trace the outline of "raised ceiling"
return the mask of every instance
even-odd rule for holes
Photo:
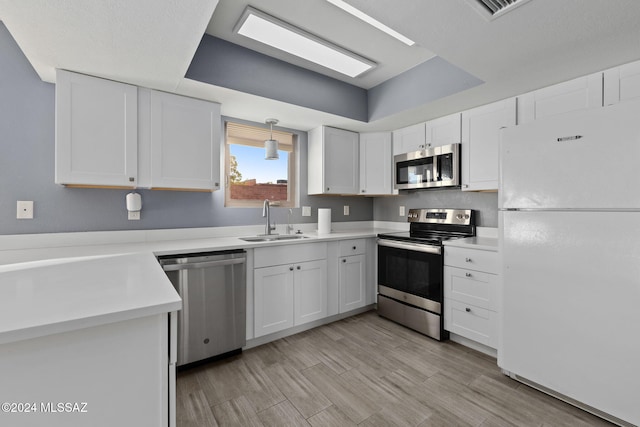
[[[53,70],[58,67],[221,102],[223,114],[261,122],[267,117],[279,117],[281,126],[304,129],[323,124],[358,130],[389,130],[511,96],[635,60],[640,59],[640,2],[636,0],[530,0],[494,19],[480,8],[476,0],[346,0],[352,5],[416,41],[418,45],[409,47],[359,21],[324,0],[221,0],[135,0],[36,0],[22,1],[0,0],[0,17],[42,79],[53,82]],[[434,54],[486,82],[473,88],[371,123],[365,123],[186,79],[184,75],[205,31],[212,35],[311,70],[368,89],[425,61]],[[248,4],[379,63],[375,69],[356,79],[350,79],[281,53],[233,33],[233,27]]]

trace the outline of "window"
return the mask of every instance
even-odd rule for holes
[[[231,122],[225,122],[225,175],[226,179],[225,206],[230,207],[262,207],[264,199],[269,199],[272,205],[286,207],[295,207],[296,184],[295,179],[296,154],[295,147],[296,136],[291,133],[273,130],[273,136],[278,142],[279,160],[265,160],[265,154],[264,141],[270,138],[270,129]]]

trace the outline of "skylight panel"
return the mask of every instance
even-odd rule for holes
[[[243,14],[234,31],[239,34],[322,66],[352,77],[356,77],[375,67],[375,63],[354,53],[333,44],[294,26],[253,8],[248,7]]]
[[[413,46],[415,43],[414,41],[396,31],[356,8],[341,0],[326,0],[330,3],[338,7],[348,13],[384,32],[409,46]]]

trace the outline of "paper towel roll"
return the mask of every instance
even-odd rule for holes
[[[331,234],[331,208],[318,208],[318,234]]]

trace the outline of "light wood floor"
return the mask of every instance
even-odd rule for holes
[[[355,426],[603,426],[611,424],[512,380],[500,373],[494,359],[452,342],[441,343],[381,318],[372,311],[273,342],[244,352],[240,355],[178,373],[177,404],[178,426]]]

